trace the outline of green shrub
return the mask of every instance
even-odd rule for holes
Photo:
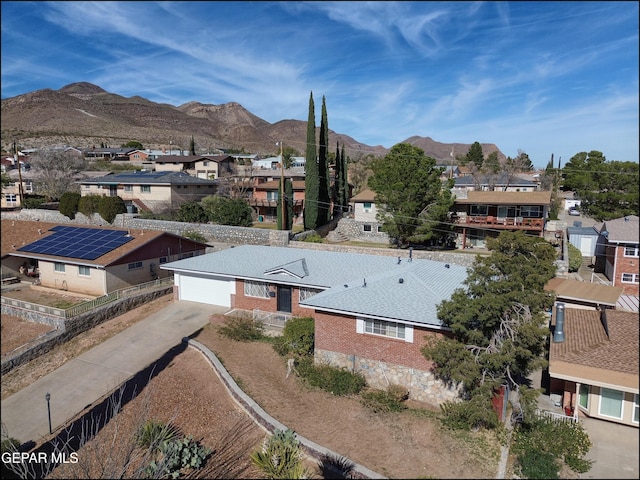
[[[195,241],[203,243],[207,243],[207,240],[205,236],[200,233],[195,231],[186,231],[181,234],[186,238],[188,238]]]
[[[283,356],[292,354],[298,356],[312,355],[314,351],[314,319],[311,317],[294,317],[286,322],[281,336],[275,339],[273,346],[277,353]]]
[[[122,198],[118,196],[101,196],[98,202],[98,212],[103,219],[109,223],[113,223],[117,214],[127,213],[126,206]]]
[[[559,479],[559,468],[555,458],[549,453],[543,453],[535,451],[528,451],[518,456],[516,460],[517,467],[520,471],[520,475],[528,479]]]
[[[159,450],[160,454],[160,458],[151,462],[147,468],[146,472],[149,478],[165,478],[169,476],[174,479],[180,477],[180,471],[184,469],[198,469],[202,467],[207,458],[213,452],[199,443],[190,436],[186,436],[181,438],[174,438],[162,443]]]
[[[476,395],[469,400],[458,402],[450,401],[444,402],[441,406],[442,415],[441,420],[444,425],[455,430],[468,430],[482,428],[492,429],[498,427],[500,423],[497,414],[493,408],[490,399],[483,395]]]
[[[261,449],[250,454],[250,458],[253,464],[264,474],[266,479],[289,479],[310,478],[311,474],[304,466],[303,454],[300,444],[292,430],[289,429],[285,431],[276,430],[274,434],[265,440]]]
[[[76,213],[79,211],[78,208],[81,195],[80,193],[72,192],[66,192],[61,196],[58,208],[59,212],[71,219],[75,219]]]
[[[297,369],[299,374],[310,386],[317,387],[336,395],[342,396],[358,394],[366,385],[366,380],[362,374],[351,372],[344,368],[336,367],[324,364],[319,365],[315,365],[311,356],[306,357],[302,357],[298,363]]]
[[[314,233],[305,237],[303,240],[304,242],[315,243],[323,243],[323,238],[318,234]]]
[[[19,451],[19,446],[20,448],[21,442],[13,437],[9,437],[4,439],[1,441],[1,453],[10,452],[14,452]]]
[[[29,209],[37,209],[41,207],[46,202],[46,198],[44,196],[36,195],[26,195],[24,199],[24,208]]]
[[[264,335],[264,330],[262,324],[254,321],[252,318],[235,316],[225,318],[223,325],[218,328],[219,333],[233,340],[246,342],[260,340]]]
[[[407,408],[403,402],[408,399],[408,394],[407,389],[399,385],[389,385],[386,390],[380,390],[376,389],[363,392],[360,396],[361,404],[377,413],[396,412],[401,411]]]
[[[580,250],[576,247],[570,243],[568,244],[569,264],[569,272],[577,272],[582,264],[582,255]]]
[[[138,447],[149,448],[155,451],[159,450],[162,444],[177,437],[179,433],[178,429],[174,426],[170,424],[165,424],[161,422],[153,420],[149,420],[136,431],[135,436],[135,442]]]

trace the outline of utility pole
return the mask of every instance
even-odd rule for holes
[[[281,182],[280,186],[281,192],[281,225],[283,230],[286,230],[287,222],[287,215],[285,197],[284,172],[284,168],[283,145],[281,140],[280,142],[280,153],[281,175]]]
[[[24,198],[23,185],[21,171],[21,167],[19,159],[17,147],[17,144],[14,140],[13,144],[14,150],[14,161],[17,166],[18,170],[19,184],[18,188],[20,203],[20,209],[24,208]]]

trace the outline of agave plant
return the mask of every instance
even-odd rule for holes
[[[267,479],[301,479],[310,478],[311,474],[304,465],[303,460],[303,455],[300,444],[292,430],[288,429],[287,431],[276,430],[273,435],[265,440],[261,450],[254,451],[250,456],[253,465],[260,469]]]

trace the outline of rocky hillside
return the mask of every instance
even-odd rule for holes
[[[256,116],[237,103],[232,102],[221,105],[204,104],[194,101],[178,106],[156,103],[139,96],[125,97],[107,92],[100,87],[86,82],[69,84],[59,90],[45,89],[2,100],[1,123],[2,149],[7,152],[14,140],[23,148],[38,148],[55,145],[68,145],[82,147],[104,144],[115,147],[133,140],[141,142],[146,148],[168,148],[171,142],[175,148],[188,149],[193,135],[198,150],[204,153],[219,148],[234,148],[264,155],[278,153],[276,142],[282,141],[304,155],[306,139],[306,121],[287,119],[272,124]],[[414,136],[403,141],[423,148],[426,154],[444,163],[449,162],[452,146],[456,155],[466,154],[470,144],[444,144],[427,137]],[[332,150],[337,142],[344,145],[351,158],[370,153],[381,156],[387,152],[385,147],[364,145],[351,137],[329,130],[329,145]],[[482,144],[485,155],[496,150],[503,156],[495,144]]]

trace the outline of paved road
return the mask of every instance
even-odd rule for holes
[[[210,314],[225,311],[210,305],[184,301],[176,301],[167,307],[137,323],[65,364],[56,370],[1,402],[1,420],[8,434],[24,443],[31,441],[41,445],[44,438],[49,437],[49,430],[46,393],[50,393],[51,422],[53,431],[75,417],[88,406],[101,399],[130,378],[153,363],[174,347],[180,345],[183,337],[190,336],[206,324]]]

